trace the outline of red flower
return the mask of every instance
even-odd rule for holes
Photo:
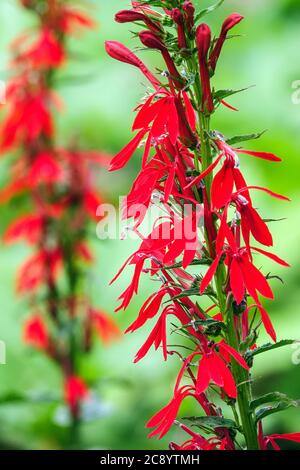
[[[196,33],[196,43],[198,50],[198,56],[200,68],[200,72],[202,92],[202,108],[210,113],[212,113],[214,109],[213,99],[212,96],[210,83],[210,79],[207,61],[208,52],[210,47],[211,39],[211,31],[209,27],[204,23],[198,26]]]
[[[241,357],[239,353],[223,341],[213,346],[213,348],[208,352],[203,353],[199,363],[196,388],[196,393],[204,392],[208,387],[211,382],[212,382],[221,387],[228,396],[233,398],[237,398],[237,389],[232,375],[224,359],[228,359],[228,355],[233,357],[243,368],[247,370],[249,369],[243,358]],[[221,356],[215,351],[218,346]]]
[[[229,444],[227,437],[221,438],[217,436],[212,437],[208,439],[206,439],[199,434],[194,432],[182,423],[177,423],[181,429],[185,431],[190,437],[190,439],[186,441],[182,444],[178,445],[174,443],[170,443],[170,450],[203,450],[207,451],[212,450],[233,450],[230,442]]]
[[[34,291],[49,278],[52,280],[56,277],[58,270],[61,264],[61,252],[58,250],[47,252],[42,250],[30,257],[23,265],[18,273],[17,288],[18,293],[22,293]]]
[[[221,32],[219,37],[209,58],[209,65],[212,70],[215,71],[216,65],[220,55],[222,48],[227,36],[228,32],[237,24],[241,21],[242,21],[244,17],[236,13],[233,13],[225,20],[222,26]]]
[[[160,83],[149,70],[146,66],[136,55],[123,45],[116,41],[106,41],[105,44],[106,52],[113,58],[119,61],[127,63],[136,67],[140,69],[145,76],[156,89],[160,87]]]
[[[28,243],[33,244],[37,243],[40,239],[42,233],[42,229],[44,225],[44,219],[39,215],[27,215],[21,217],[13,222],[7,230],[4,236],[4,240],[7,242],[13,242],[22,238],[26,239]]]
[[[62,170],[56,159],[54,158],[55,156],[48,152],[42,152],[36,156],[29,170],[27,178],[28,178],[28,186],[32,188],[37,186],[40,184],[47,184],[56,183],[62,180]]]
[[[145,14],[139,11],[135,10],[120,10],[115,16],[115,21],[121,23],[134,22],[138,21],[139,22],[144,22],[149,29],[154,32],[161,33],[162,31],[162,27],[161,29],[160,23],[152,19]]]
[[[64,392],[65,400],[68,404],[71,410],[71,412],[76,414],[78,410],[78,406],[83,400],[87,398],[88,394],[88,389],[86,385],[80,377],[73,375],[67,377],[64,387]]]
[[[75,10],[68,6],[66,6],[61,10],[61,15],[59,19],[59,29],[63,32],[67,34],[71,34],[77,27],[81,27],[90,29],[95,27],[95,23],[90,17],[86,15],[81,12]]]
[[[36,42],[29,46],[28,49],[18,55],[16,59],[16,63],[24,63],[28,62],[28,65],[34,69],[49,69],[59,67],[63,62],[65,57],[63,48],[51,30],[45,28],[41,32]]]
[[[183,81],[167,48],[159,37],[154,33],[150,31],[143,31],[139,33],[139,37],[143,45],[147,47],[152,49],[156,49],[160,51],[167,66],[169,74],[170,74],[170,78],[175,85],[180,91],[184,86]]]
[[[189,396],[195,397],[195,390],[193,386],[184,386],[174,391],[174,396],[168,405],[163,408],[150,419],[146,425],[147,428],[155,427],[156,429],[151,432],[148,437],[152,437],[156,435],[161,439],[169,431],[175,420],[183,400]]]
[[[42,319],[39,315],[35,315],[26,320],[23,329],[23,338],[25,343],[38,349],[45,350],[48,348],[49,343],[49,339],[47,327]]]
[[[15,99],[12,103],[10,111],[5,120],[1,130],[2,137],[1,142],[1,146],[2,150],[7,150],[18,144],[21,139],[28,143],[32,143],[43,134],[47,137],[51,137],[53,130],[53,124],[51,115],[48,108],[49,103],[47,101],[52,99],[44,89],[42,91],[35,95],[30,95],[22,94],[15,98]]]
[[[263,435],[263,433],[262,424],[260,420],[258,427],[259,429],[259,435],[258,435],[260,447],[261,450],[268,450],[268,444],[270,444],[273,450],[280,451],[281,449],[277,443],[276,441],[279,440],[286,440],[298,443],[300,444],[300,432],[281,434],[274,434],[266,436]]]
[[[93,324],[99,336],[105,345],[120,336],[120,331],[116,323],[108,315],[101,311],[93,309],[90,309],[90,317]]]

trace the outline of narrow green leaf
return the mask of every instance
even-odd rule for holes
[[[224,427],[230,429],[237,429],[237,425],[236,424],[233,420],[220,417],[216,416],[205,416],[203,417],[184,417],[183,419],[189,422],[192,426],[196,426],[200,428],[208,428],[214,431],[216,429],[214,428]]]
[[[196,22],[201,18],[206,15],[214,11],[221,6],[224,2],[224,0],[219,0],[216,4],[212,5],[211,6],[206,8],[202,10],[196,15],[195,20]]]
[[[246,360],[250,359],[255,356],[262,353],[285,346],[293,344],[298,341],[290,339],[286,340],[282,340],[276,343],[268,343],[250,351],[247,351],[245,355]]]
[[[276,402],[284,402],[288,403],[293,402],[295,401],[287,396],[287,395],[280,392],[274,391],[276,392],[271,392],[261,396],[251,401],[250,406],[250,410],[253,411],[257,408],[262,405],[268,404]]]
[[[259,133],[245,134],[246,135],[235,136],[228,139],[226,139],[227,144],[231,145],[235,145],[235,144],[251,140],[255,140],[260,138],[266,131],[265,129],[264,131],[263,131]]]
[[[256,422],[270,415],[278,412],[283,411],[291,407],[299,407],[300,405],[300,400],[291,400],[290,402],[282,401],[279,402],[274,405],[267,406],[262,408],[256,412]]]
[[[226,98],[233,95],[240,93],[249,89],[253,87],[251,86],[236,90],[231,89],[223,90],[219,90],[214,93],[214,98],[215,98],[219,101],[221,101]]]

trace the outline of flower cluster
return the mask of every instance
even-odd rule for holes
[[[1,203],[7,203],[12,200],[25,201],[25,208],[16,220],[12,221],[5,234],[5,242],[9,243],[24,240],[32,247],[32,252],[20,269],[17,278],[17,292],[28,298],[32,314],[25,322],[23,336],[27,344],[41,351],[57,364],[63,376],[64,398],[74,419],[78,419],[81,401],[88,396],[88,386],[80,376],[79,359],[92,349],[95,333],[105,343],[118,335],[118,328],[110,317],[91,305],[87,292],[86,280],[87,268],[94,259],[88,244],[88,228],[90,219],[95,218],[97,208],[101,200],[92,177],[92,169],[96,166],[106,166],[108,159],[106,155],[91,151],[82,151],[74,145],[64,148],[57,145],[54,112],[60,109],[60,101],[53,90],[56,71],[61,69],[69,58],[66,43],[69,36],[77,33],[78,29],[94,27],[93,21],[80,10],[66,1],[56,0],[21,0],[22,5],[31,11],[36,17],[36,30],[19,37],[12,45],[11,79],[7,91],[7,110],[1,128],[1,152],[11,155],[10,182],[0,192]]]
[[[282,402],[293,407],[296,402],[277,392],[253,400],[251,371],[254,356],[274,347],[276,333],[268,314],[263,305],[263,298],[274,299],[269,276],[260,267],[264,256],[281,266],[289,265],[268,249],[274,245],[267,221],[256,208],[253,198],[258,190],[280,200],[288,199],[265,188],[247,183],[241,169],[248,156],[266,160],[272,164],[281,161],[275,154],[244,149],[239,146],[240,142],[258,138],[259,134],[227,138],[211,126],[211,116],[224,106],[236,111],[226,100],[236,91],[214,89],[214,76],[220,67],[219,58],[234,28],[244,19],[240,14],[232,13],[223,23],[215,38],[208,24],[200,21],[213,11],[214,7],[197,12],[191,0],[150,0],[141,2],[133,1],[131,9],[118,12],[115,18],[118,23],[143,23],[145,29],[135,34],[143,48],[157,51],[166,65],[158,77],[131,51],[117,41],[106,42],[107,53],[113,58],[138,68],[149,82],[150,87],[146,97],[138,107],[132,129],[137,133],[132,140],[111,162],[111,171],[120,170],[127,164],[138,147],[144,147],[141,169],[124,204],[123,216],[132,222],[132,228],[142,239],[139,249],[132,254],[114,280],[118,277],[127,265],[134,268],[133,280],[120,297],[121,304],[117,310],[126,309],[138,289],[142,273],[147,273],[162,286],[146,300],[137,318],[127,331],[133,332],[155,317],[156,323],[149,336],[136,355],[135,361],[141,360],[152,347],[161,349],[165,360],[170,356],[177,356],[182,362],[170,403],[151,418],[146,427],[153,428],[150,436],[163,437],[175,422],[190,438],[182,445],[170,443],[172,449],[232,450],[241,448],[256,449],[278,448],[277,439],[287,439],[299,442],[300,433],[281,435],[263,436],[262,421],[264,417],[281,409]],[[199,414],[180,423],[177,418],[181,405],[190,396],[200,407]],[[167,325],[172,316],[173,332],[187,338],[182,347],[189,351],[185,358],[174,346],[168,346]],[[152,232],[144,237],[141,229],[148,209],[154,203],[162,212],[154,222]],[[274,342],[261,347],[256,344],[261,324]],[[233,410],[231,419],[224,415],[229,406]],[[189,428],[187,424],[198,427],[199,434]],[[276,348],[289,343],[277,342]]]

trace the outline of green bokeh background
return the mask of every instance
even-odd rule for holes
[[[249,90],[230,99],[230,103],[240,109],[238,113],[223,108],[214,119],[213,127],[230,136],[269,129],[258,142],[250,143],[249,147],[273,152],[285,159],[281,165],[274,165],[244,156],[242,162],[248,180],[255,184],[269,187],[292,198],[292,203],[281,203],[262,194],[255,195],[255,203],[263,208],[262,213],[267,218],[286,218],[283,222],[272,224],[277,253],[292,264],[290,271],[275,267],[270,261],[270,269],[284,279],[284,285],[274,280],[275,302],[266,305],[281,338],[300,338],[299,310],[300,256],[299,202],[300,106],[292,103],[293,82],[300,79],[300,6],[298,0],[225,0],[224,7],[207,19],[217,33],[226,14],[237,10],[247,18],[237,29],[241,37],[228,42],[220,63],[215,84],[221,88],[242,88],[253,85]],[[132,110],[145,92],[143,79],[137,70],[112,60],[105,55],[104,39],[120,40],[130,46],[135,45],[126,25],[115,24],[112,19],[115,12],[128,6],[127,1],[95,0],[89,2],[100,28],[70,42],[72,60],[57,79],[57,87],[65,102],[65,111],[57,119],[61,143],[76,137],[83,148],[100,149],[113,154],[122,148],[130,137],[130,128],[133,117]],[[149,331],[150,325],[104,350],[100,344],[82,367],[85,378],[96,387],[99,402],[97,408],[98,418],[82,426],[81,444],[83,448],[120,449],[164,449],[170,440],[182,440],[180,433],[174,428],[163,441],[148,440],[144,424],[157,410],[169,401],[179,364],[175,358],[163,363],[160,352],[152,352],[136,366],[131,361]],[[0,296],[1,301],[0,337],[7,345],[7,365],[0,365],[0,448],[45,449],[70,447],[73,443],[68,430],[58,419],[57,403],[43,403],[31,398],[49,391],[55,396],[61,392],[61,378],[57,369],[37,352],[28,350],[21,342],[21,324],[28,313],[26,303],[15,296],[14,285],[15,273],[27,253],[27,247],[21,246],[0,246]],[[111,278],[136,246],[135,242],[115,240],[100,241],[96,238],[94,225],[90,230],[98,260],[90,275],[90,293],[96,303],[107,311],[113,313],[117,298],[131,280],[129,271],[113,286],[107,287]],[[255,365],[255,388],[257,393],[279,390],[300,399],[300,365],[293,364],[300,356],[297,350],[289,347],[260,356]],[[16,0],[0,0],[0,40],[1,80],[7,80],[8,43],[22,30],[33,25],[32,16],[19,8]],[[139,166],[138,155],[134,162],[117,174],[99,172],[99,187],[108,200],[118,204],[118,195],[127,193]],[[292,409],[265,419],[266,432],[300,432],[300,411]],[[145,277],[142,282],[139,297],[135,298],[127,312],[115,315],[122,330],[132,321],[143,301],[154,287]],[[16,203],[1,209],[1,231],[20,209]],[[156,66],[157,56],[144,51],[140,56],[151,65]],[[191,401],[182,406],[182,415],[196,414]],[[205,6],[213,1],[198,0],[198,5]],[[2,182],[6,179],[5,166],[2,162]],[[263,334],[259,340],[263,342],[267,339]]]

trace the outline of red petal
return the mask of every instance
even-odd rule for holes
[[[202,280],[200,286],[200,293],[203,294],[205,290],[211,281],[215,273],[222,255],[223,255],[223,251],[221,251],[217,256],[209,268]]]
[[[281,159],[273,154],[270,153],[253,151],[238,149],[232,149],[236,152],[245,154],[253,156],[259,158],[264,159],[269,161],[278,162],[282,161]]]
[[[233,258],[230,269],[230,286],[236,301],[239,305],[241,303],[244,297],[245,293],[245,287],[243,277],[243,275],[240,264],[236,259],[237,258]]]
[[[139,145],[141,141],[145,135],[147,131],[143,129],[137,134],[128,145],[112,159],[109,170],[112,171],[118,170],[124,167],[128,162]]]
[[[251,249],[256,251],[266,256],[274,261],[279,264],[285,267],[290,267],[290,265],[286,262],[273,253],[267,252],[264,250],[260,249],[256,247],[251,247]]]

